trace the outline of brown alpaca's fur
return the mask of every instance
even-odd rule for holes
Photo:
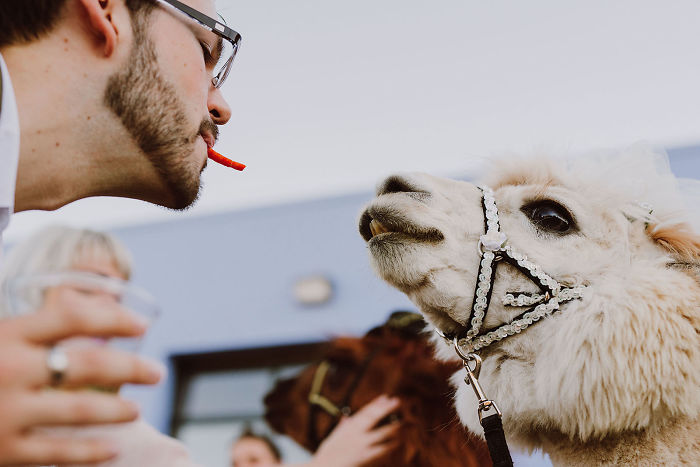
[[[382,393],[402,399],[398,417],[401,421],[400,444],[390,455],[375,462],[374,466],[456,467],[487,466],[491,464],[485,444],[460,425],[452,404],[453,389],[449,385],[449,377],[461,366],[455,362],[436,362],[433,358],[434,351],[425,336],[413,330],[385,325],[371,331],[362,338],[343,337],[334,340],[324,358],[332,364],[321,391],[322,395],[339,405],[369,354],[374,352],[350,400],[353,413]],[[309,392],[318,364],[306,368],[295,378],[282,381],[265,398],[267,422],[277,431],[287,435],[312,452],[319,447],[309,440],[308,425],[310,417]],[[330,415],[321,411],[316,418],[316,433],[324,434],[334,421]]]

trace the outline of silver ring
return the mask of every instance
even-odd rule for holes
[[[46,364],[50,373],[50,381],[52,386],[58,386],[63,382],[69,363],[66,353],[58,346],[55,346],[50,349],[46,359]]]

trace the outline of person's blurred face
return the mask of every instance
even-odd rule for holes
[[[45,289],[42,305],[39,312],[48,312],[53,309],[57,309],[59,303],[71,303],[72,297],[79,295],[88,295],[97,300],[118,303],[120,299],[111,292],[92,287],[84,287],[72,285],[59,285]],[[70,271],[89,273],[104,277],[122,280],[128,280],[118,267],[114,259],[106,252],[95,251],[88,255],[77,259],[75,263],[70,267]],[[61,346],[79,347],[102,346],[107,344],[106,340],[90,337],[75,337],[61,341]]]
[[[109,254],[102,252],[92,252],[94,253],[78,259],[70,268],[71,271],[91,273],[100,276],[125,280],[127,279],[118,267],[115,261]],[[79,293],[92,295],[104,300],[109,300],[117,302],[118,298],[108,292],[95,289],[82,289],[67,285],[60,285],[47,289],[44,298],[44,305],[53,301],[62,301],[65,294]]]
[[[183,209],[191,205],[198,197],[200,186],[200,175],[207,162],[207,142],[212,145],[218,133],[217,125],[224,125],[230,119],[230,110],[219,89],[214,88],[211,81],[213,66],[206,65],[202,46],[216,44],[217,36],[204,28],[190,22],[159,5],[149,14],[136,13],[133,17],[134,45],[127,66],[113,75],[109,80],[104,99],[107,106],[115,113],[155,170],[168,191],[158,203],[176,209]],[[212,0],[182,0],[192,7],[212,17],[217,17]]]
[[[231,467],[262,467],[280,465],[280,461],[276,459],[274,455],[264,441],[254,438],[242,438],[235,442],[231,450]]]

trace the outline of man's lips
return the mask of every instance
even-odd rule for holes
[[[239,171],[245,170],[246,165],[229,159],[215,151],[213,147],[216,142],[216,134],[205,130],[200,132],[199,136],[201,136],[207,146],[207,158],[227,167],[229,167]],[[206,164],[206,158],[205,160],[205,166]]]
[[[216,142],[214,137],[211,133],[207,132],[201,132],[200,135],[203,139],[207,145],[208,148],[212,148]]]

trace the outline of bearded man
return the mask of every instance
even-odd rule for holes
[[[215,144],[219,125],[225,124],[232,114],[219,89],[228,74],[241,37],[217,18],[212,0],[55,0],[2,0],[0,8],[0,237],[13,213],[33,209],[54,210],[70,202],[90,196],[116,196],[140,199],[174,209],[185,209],[197,199],[201,173],[207,162],[207,148]],[[135,419],[138,414],[134,405],[114,395],[92,391],[64,391],[65,386],[118,386],[125,383],[153,384],[163,376],[159,365],[129,354],[108,350],[75,350],[61,355],[52,344],[75,335],[132,336],[143,334],[146,325],[120,306],[107,305],[85,295],[49,314],[39,313],[0,321],[0,465],[91,463],[114,457],[114,447],[103,440],[60,438],[44,434],[34,427],[123,422]]]

